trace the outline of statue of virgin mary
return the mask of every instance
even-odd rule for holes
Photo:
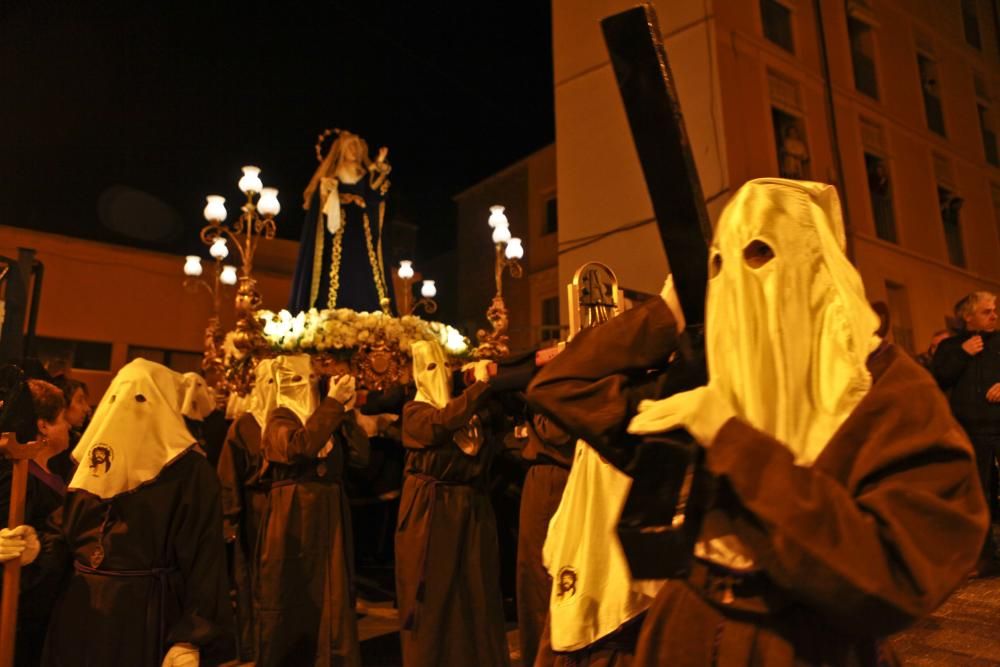
[[[320,136],[316,149],[319,165],[304,192],[305,220],[288,309],[294,313],[314,308],[347,308],[362,312],[391,311],[391,282],[386,280],[382,249],[382,236],[386,194],[390,185],[388,178],[391,168],[386,160],[388,149],[382,146],[373,162],[369,157],[367,144],[357,135],[347,131],[333,130],[337,136],[326,155],[321,154],[322,140],[331,134],[329,130]]]

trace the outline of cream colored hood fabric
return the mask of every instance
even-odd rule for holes
[[[553,581],[550,599],[550,628],[552,648],[558,651],[569,651],[581,649],[608,635],[649,607],[663,582],[634,582],[615,529],[631,486],[631,479],[602,459],[598,453],[583,441],[578,441],[571,470],[559,505],[550,522],[543,550],[543,561]]]
[[[202,375],[192,372],[183,373],[183,392],[181,410],[184,416],[197,421],[202,421],[216,409],[215,396]]]
[[[431,341],[417,341],[411,347],[411,353],[413,361],[413,376],[417,391],[414,401],[429,403],[439,409],[444,408],[451,398],[450,373],[442,347],[438,343]]]
[[[156,479],[162,469],[194,445],[196,440],[187,429],[181,411],[186,388],[183,376],[163,366],[144,359],[136,359],[122,368],[111,383],[73,454],[79,465],[69,485],[70,490],[84,490],[106,499],[127,492]]]
[[[249,410],[252,393],[242,397],[238,393],[234,392],[228,396],[225,412],[225,418],[231,422],[239,418]]]
[[[254,385],[248,398],[248,404],[247,411],[254,417],[263,432],[270,412],[277,407],[277,385],[274,370],[275,359],[264,359],[257,363],[254,371],[255,375]]]
[[[274,360],[273,369],[276,387],[276,406],[290,409],[300,420],[304,424],[315,411],[319,403],[318,390],[318,377],[312,367],[311,356],[304,354],[297,355],[279,356]]]
[[[727,205],[719,221],[710,253],[710,276],[706,312],[706,349],[710,383],[720,390],[741,418],[787,445],[800,465],[811,465],[872,384],[865,360],[880,342],[875,335],[880,320],[867,302],[861,277],[844,254],[845,237],[839,200],[834,187],[818,183],[777,179],[758,179],[744,184]],[[772,248],[773,258],[754,269],[752,257],[756,240]]]

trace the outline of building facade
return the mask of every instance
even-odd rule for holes
[[[715,222],[729,196],[747,180],[773,175],[835,183],[841,195],[848,231],[848,250],[863,276],[870,299],[888,304],[895,341],[913,353],[923,348],[934,331],[943,328],[956,300],[973,289],[1000,290],[1000,178],[996,135],[1000,77],[996,6],[987,0],[655,0],[710,216]],[[584,260],[603,260],[614,268],[624,286],[656,293],[668,270],[639,164],[599,27],[599,19],[635,5],[627,0],[552,0],[559,233],[558,282],[565,284]]]
[[[44,268],[38,313],[34,354],[53,367],[68,369],[68,374],[87,383],[93,403],[97,403],[115,373],[128,361],[139,356],[162,363],[179,371],[199,370],[201,364],[205,329],[212,312],[212,301],[207,290],[197,286],[194,291],[184,288],[183,257],[0,225],[0,255],[16,258],[20,247],[33,249]],[[278,239],[260,242],[253,269],[265,307],[276,310],[286,306],[298,243]],[[233,328],[234,287],[224,288],[220,313],[225,330]],[[212,261],[206,250],[202,253],[205,277],[210,273]],[[231,254],[226,263],[237,263]]]
[[[561,335],[559,300],[562,289],[559,277],[558,239],[559,235],[558,202],[556,192],[556,147],[551,144],[456,195],[457,217],[457,300],[455,325],[461,327],[474,339],[475,331],[486,326],[485,313],[496,291],[494,276],[495,256],[488,219],[491,205],[503,205],[513,236],[522,238],[525,254],[521,262],[524,274],[520,280],[505,274],[503,281],[503,295],[510,314],[509,333],[512,351],[524,351],[558,341]]]

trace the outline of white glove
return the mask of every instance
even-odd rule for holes
[[[489,368],[493,362],[489,360],[482,360],[475,362],[473,369],[473,376],[477,382],[488,382],[490,378]]]
[[[19,557],[21,565],[28,565],[36,559],[40,551],[40,545],[36,532],[32,526],[22,525],[12,529],[0,529],[0,563],[6,562]]]
[[[200,656],[199,649],[193,645],[184,643],[173,644],[164,657],[161,667],[198,667],[200,662]]]
[[[630,422],[627,429],[629,433],[638,434],[662,433],[681,427],[685,428],[702,446],[710,446],[724,423],[737,414],[729,403],[711,384],[685,392],[681,392],[657,401],[647,400],[640,403],[638,407],[639,412]]]
[[[666,303],[670,309],[677,323],[677,329],[678,333],[683,332],[686,326],[686,322],[684,314],[680,306],[679,300],[675,290],[672,274],[669,273],[661,289],[660,296]]]
[[[333,398],[346,407],[350,403],[354,401],[356,393],[356,382],[354,376],[345,374],[331,382],[329,387],[328,396]]]

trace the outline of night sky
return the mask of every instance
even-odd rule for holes
[[[350,129],[367,140],[373,156],[377,146],[387,145],[393,170],[388,216],[420,225],[420,255],[426,258],[454,245],[454,194],[554,140],[550,11],[548,0],[477,0],[461,2],[378,1],[268,2],[78,0],[63,2],[0,2],[0,223],[173,252],[204,251],[197,238],[205,194],[223,194],[232,217],[242,197],[236,186],[242,164],[260,165],[264,183],[280,189],[279,236],[298,239],[302,220],[301,193],[317,165],[313,148],[317,133],[327,127]]]

